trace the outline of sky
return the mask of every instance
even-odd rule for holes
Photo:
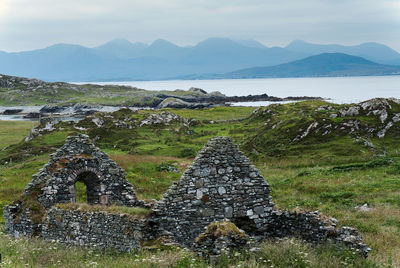
[[[168,40],[179,45],[192,45],[210,37],[226,37],[236,39],[255,39],[268,46],[284,46],[294,40],[303,40],[315,43],[353,45],[371,41],[385,44],[400,52],[400,0],[244,0],[95,0],[0,0],[0,50],[10,52],[42,48],[58,43],[71,43],[94,47],[116,38],[124,38],[134,42],[138,41],[148,43],[160,38]]]

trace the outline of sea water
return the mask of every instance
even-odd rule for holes
[[[379,97],[386,98],[400,98],[400,76],[365,76],[361,77],[335,77],[301,78],[280,78],[258,79],[233,79],[211,80],[178,80],[156,81],[135,81],[113,82],[92,82],[95,84],[108,84],[127,85],[150,90],[169,90],[182,89],[186,90],[192,87],[196,87],[201,88],[208,92],[218,91],[228,96],[241,96],[265,94],[278,97],[299,96],[310,96],[327,98],[336,103],[356,103],[370,99]]]

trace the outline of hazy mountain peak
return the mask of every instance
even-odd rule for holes
[[[137,57],[148,45],[147,44],[136,42],[138,43],[131,43],[129,40],[121,38],[117,38],[97,47],[93,48],[95,50],[99,53],[113,57],[116,57],[122,59],[128,59]]]
[[[295,40],[294,40],[287,45],[286,47],[293,46],[291,45],[305,44],[309,44],[309,43],[303,40],[297,39]]]
[[[130,41],[124,38],[115,38],[105,44],[133,44]]]
[[[231,39],[227,38],[215,37],[211,37],[213,38],[208,38],[198,43],[196,47],[211,47],[209,48],[216,47],[225,47],[238,46],[242,46],[242,45],[236,42]]]
[[[97,47],[95,47],[95,49],[110,48],[118,48],[120,49],[134,47],[146,47],[147,45],[147,44],[139,42],[137,42],[133,43],[126,39],[121,38],[117,38],[115,39],[114,39],[105,43],[104,44]]]
[[[180,47],[175,44],[167,40],[163,39],[157,39],[149,46],[152,47]]]
[[[74,44],[63,43],[59,43],[57,44],[51,45],[43,49],[64,48],[87,48],[85,47],[80,45]]]
[[[206,43],[233,43],[234,41],[232,39],[223,37],[212,37],[208,38],[200,42],[199,43],[199,44]]]
[[[40,53],[51,53],[56,56],[58,56],[67,53],[67,54],[72,53],[74,53],[78,51],[84,51],[88,52],[90,49],[86,47],[80,45],[64,43],[59,43],[47,47],[42,49],[32,50],[34,51],[19,52],[22,54],[29,54],[37,52]],[[15,52],[11,54],[19,54]]]
[[[247,39],[245,40],[234,40],[235,42],[247,47],[254,48],[267,48],[267,47],[258,41],[253,39]]]

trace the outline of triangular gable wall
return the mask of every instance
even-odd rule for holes
[[[88,202],[94,204],[105,204],[103,205],[115,204],[129,206],[135,206],[137,202],[133,187],[126,179],[124,172],[108,155],[94,146],[86,135],[68,137],[65,144],[53,154],[50,157],[50,161],[33,176],[33,180],[29,183],[25,191],[26,194],[33,190],[39,190],[38,200],[46,209],[57,203],[74,202],[76,198],[75,185],[78,179],[86,184]]]
[[[239,224],[251,223],[255,225],[263,224],[264,220],[273,209],[273,203],[270,194],[269,185],[259,172],[242,153],[229,137],[215,137],[201,150],[191,166],[185,171],[180,180],[170,187],[154,210],[159,220],[160,227],[164,230],[171,232],[176,240],[186,244],[194,239],[198,234],[202,233],[207,225],[212,222],[227,219]],[[244,230],[247,226],[239,226]]]

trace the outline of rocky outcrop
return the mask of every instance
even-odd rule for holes
[[[337,134],[350,134],[356,139],[369,139],[375,137],[384,138],[390,129],[391,130],[394,126],[398,129],[400,125],[395,123],[400,122],[400,114],[397,109],[393,109],[392,105],[389,104],[400,100],[392,99],[374,99],[357,104],[346,105],[346,107],[339,110],[334,109],[332,106],[327,105],[319,106],[314,112],[329,115],[327,118],[317,118],[320,116],[315,116],[313,121],[309,122],[305,128],[299,128],[299,131],[296,136],[290,142],[298,142],[304,140],[309,136],[314,136],[318,135],[327,136]],[[256,114],[265,116],[269,110],[261,110],[256,112]],[[367,147],[373,148],[372,144],[368,142]],[[270,128],[275,128],[275,124]]]
[[[159,104],[158,104],[156,108],[160,109],[165,108],[180,108],[193,109],[206,108],[213,107],[216,105],[214,104],[209,103],[205,102],[203,103],[197,102],[188,102],[178,98],[166,98]]]
[[[181,121],[182,119],[183,118],[173,113],[166,112],[162,112],[158,114],[152,114],[146,115],[144,119],[141,120],[139,126],[143,126],[158,125],[168,125],[174,122]]]
[[[147,114],[139,123],[139,127],[146,126],[153,126],[162,125],[166,126],[170,125],[174,123],[180,123],[185,127],[198,124],[199,122],[198,120],[185,118],[173,113],[167,112],[160,112],[162,113]]]
[[[43,116],[45,116],[42,113],[38,112],[31,112],[23,116],[23,118],[35,119],[39,119]]]
[[[42,120],[41,118],[39,125],[31,130],[30,132],[25,139],[25,142],[29,141],[39,136],[41,136],[47,133],[52,132],[56,130],[62,130],[61,126],[60,128],[55,125],[59,122],[58,121],[52,118],[43,118]]]
[[[257,95],[237,96],[227,96],[217,91],[209,93],[192,96],[173,96],[162,94],[156,96],[165,100],[169,98],[174,98],[176,102],[180,103],[191,103],[194,105],[206,104],[209,105],[217,104],[222,105],[227,105],[228,103],[243,102],[270,101],[272,102],[279,101],[290,101],[313,100],[323,100],[319,97],[310,97],[306,96],[298,97],[290,97],[282,98],[278,97],[270,96],[266,94]],[[185,107],[175,107],[178,108],[187,108]],[[190,105],[186,104],[184,105]]]
[[[150,107],[154,108],[160,105],[160,107],[179,108],[196,108],[209,107],[213,105],[224,105],[231,102],[264,101],[298,100],[319,99],[312,97],[295,97],[281,98],[270,96],[266,94],[259,95],[237,96],[227,96],[217,91],[208,93],[204,90],[199,88],[191,88],[187,91],[183,90],[165,91],[149,91],[129,86],[109,85],[81,85],[58,82],[51,83],[35,79],[31,79],[4,75],[0,75],[0,88],[5,88],[11,99],[15,105],[25,105],[39,102],[54,103],[54,105],[44,107],[42,113],[55,113],[64,112],[68,110],[74,109],[73,105],[65,106],[64,103],[74,103],[77,101],[85,102],[88,98],[96,98],[102,104],[109,103],[109,98],[121,99],[121,102],[117,105],[135,107]],[[88,109],[90,108],[81,109],[80,114],[86,113],[90,110],[98,110],[98,108]],[[174,98],[174,101],[168,100],[162,104],[162,102],[169,98]],[[58,99],[53,97],[58,95]]]

